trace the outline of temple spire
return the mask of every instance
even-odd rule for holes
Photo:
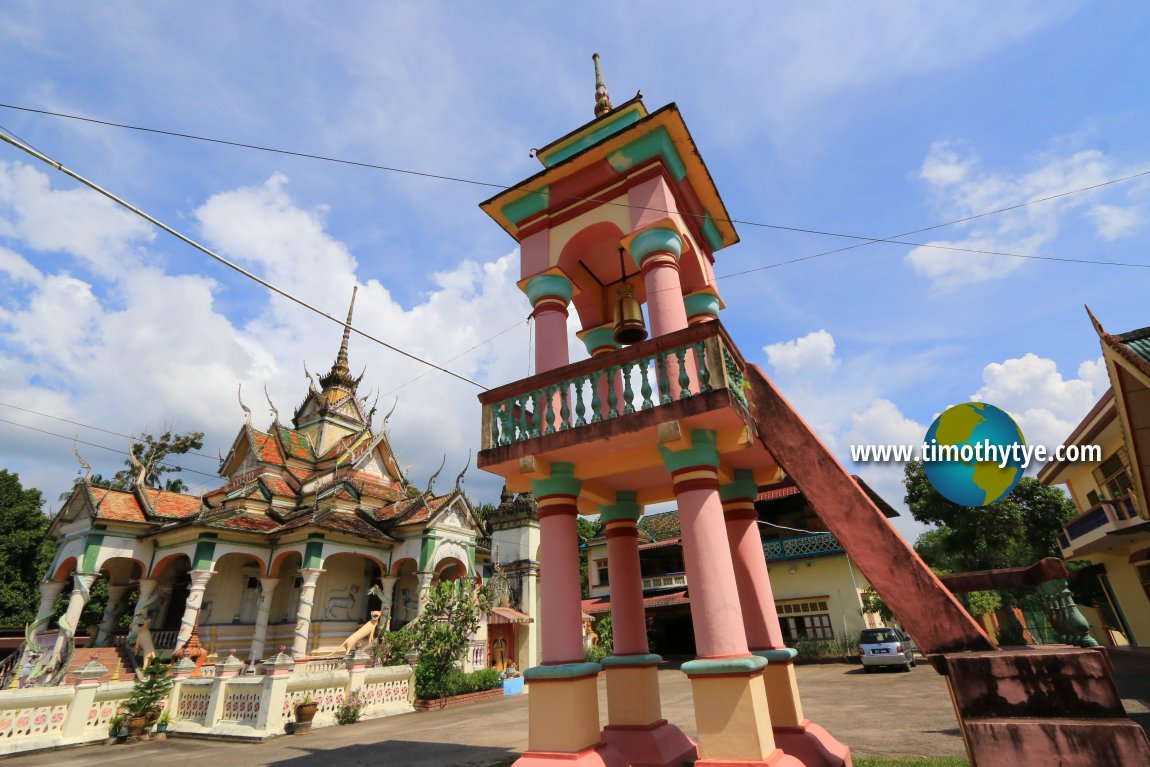
[[[594,53],[593,58],[595,69],[596,82],[595,93],[595,106],[594,113],[597,118],[601,117],[609,112],[613,109],[610,99],[609,93],[603,79],[600,63],[600,57],[598,53]]]
[[[353,317],[354,308],[358,285],[354,285],[353,288],[352,296],[345,324],[340,348],[331,372],[341,376],[348,376],[350,372],[348,361],[348,349]]]

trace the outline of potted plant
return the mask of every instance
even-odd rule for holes
[[[156,724],[157,732],[166,732],[170,723],[171,717],[171,711],[164,709],[159,718]]]
[[[126,722],[126,716],[122,713],[117,713],[108,720],[108,728],[109,738],[113,739],[117,739],[124,734],[124,730]],[[114,742],[110,740],[109,743]]]
[[[310,692],[306,692],[303,700],[295,706],[296,721],[300,724],[310,724],[314,718],[318,705],[312,697]]]
[[[122,705],[127,718],[127,735],[138,737],[144,733],[150,724],[161,716],[161,705],[170,693],[173,683],[169,675],[168,667],[160,663],[154,663],[143,670],[143,677],[136,680],[131,695]]]

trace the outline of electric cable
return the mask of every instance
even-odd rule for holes
[[[415,361],[436,369],[462,381],[486,391],[488,387],[386,342],[346,322],[341,320],[249,271],[155,218],[119,197],[54,160],[0,131],[0,139],[40,160],[97,192],[227,267],[256,282],[271,291],[353,332],[390,350]]]
[[[1079,188],[1068,190],[886,237],[873,237],[813,228],[768,223],[736,218],[713,218],[711,220],[746,226],[829,237],[853,239],[864,241],[852,247],[831,250],[722,276],[739,276],[758,271],[822,257],[870,244],[887,243],[942,250],[1076,263],[1150,268],[1149,264],[1048,257],[964,248],[934,243],[901,242],[900,238],[959,224],[1040,203],[1117,184],[1150,175],[1150,169]],[[322,155],[314,153],[282,149],[161,129],[145,127],[70,114],[0,103],[0,107],[19,111],[119,128],[302,158],[445,181],[506,190],[516,188],[509,185]],[[551,192],[552,198],[576,202],[592,202],[603,205],[670,214],[667,209]],[[707,215],[677,211],[679,215],[702,219]]]

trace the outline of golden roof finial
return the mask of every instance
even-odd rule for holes
[[[595,69],[596,82],[595,93],[595,106],[594,113],[597,118],[601,117],[609,112],[613,109],[610,99],[609,93],[603,79],[600,63],[600,57],[598,53],[594,53],[593,58]]]
[[[333,373],[337,371],[344,376],[349,375],[350,371],[348,365],[348,348],[351,330],[354,307],[356,296],[358,289],[358,285],[354,285],[352,295],[347,317],[344,328],[341,344],[333,370]]]

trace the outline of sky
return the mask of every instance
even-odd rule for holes
[[[715,256],[725,324],[747,359],[763,368],[834,452],[904,514],[895,526],[911,540],[924,529],[905,513],[900,465],[851,465],[850,444],[919,443],[932,420],[949,405],[980,399],[1011,412],[1030,443],[1059,444],[1107,388],[1099,344],[1083,307],[1088,304],[1111,333],[1145,327],[1146,268],[1023,258],[920,247],[931,244],[1049,258],[1146,265],[1150,175],[907,236],[907,244],[880,243],[766,268],[861,242],[775,226],[884,239],[1150,170],[1146,71],[1150,71],[1150,7],[1138,2],[963,2],[500,4],[413,2],[319,4],[299,2],[98,3],[7,2],[0,9],[0,128],[244,267],[341,319],[357,283],[356,326],[490,387],[526,377],[531,359],[528,302],[516,288],[519,251],[477,203],[540,170],[530,152],[592,119],[595,51],[616,104],[642,90],[648,109],[677,102],[742,238]],[[269,400],[286,419],[307,393],[304,371],[331,367],[341,327],[265,290],[16,149],[0,143],[0,463],[56,506],[79,472],[70,437],[96,471],[109,476],[121,466],[129,435],[172,428],[206,432],[203,454],[180,459],[194,493],[218,487],[217,469],[242,424],[237,384],[259,427],[271,424]],[[479,442],[478,389],[356,337],[351,346],[352,367],[366,370],[362,392],[378,394],[402,465],[419,487],[445,458],[453,477]],[[482,182],[449,181],[109,127],[22,111],[13,105]],[[477,502],[497,502],[500,480],[471,468],[464,486]]]

